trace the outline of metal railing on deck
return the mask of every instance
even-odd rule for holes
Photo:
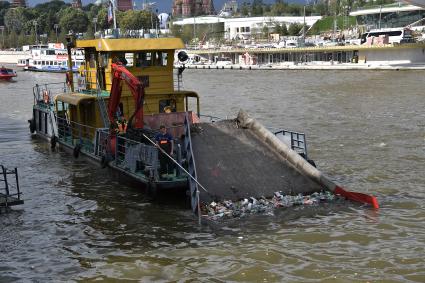
[[[115,165],[124,170],[129,171],[135,174],[140,174],[150,178],[152,180],[158,180],[159,176],[158,169],[159,169],[158,150],[156,147],[136,141],[127,138],[122,136],[116,135]]]
[[[53,105],[54,99],[54,97],[58,94],[62,93],[66,93],[68,90],[68,88],[65,82],[64,82],[59,83],[39,84],[36,84],[33,88],[34,105],[45,106]]]
[[[291,147],[291,149],[295,151],[301,155],[306,159],[308,158],[307,152],[307,148],[306,137],[304,133],[295,132],[286,130],[280,130],[276,131],[273,131],[276,137],[277,137],[283,142],[289,146]]]
[[[188,115],[186,114],[184,124],[185,128],[185,132],[184,147],[188,169],[189,174],[193,177],[189,179],[189,184],[191,200],[191,206],[194,213],[199,210],[199,190],[197,182],[193,179],[194,177],[196,180],[197,176],[196,167],[192,146],[190,130],[190,123]]]
[[[96,128],[86,125],[81,124],[61,117],[57,117],[58,133],[58,139],[63,142],[69,145],[74,146],[79,145],[81,150],[90,153],[94,154],[95,152],[94,137],[95,139]]]

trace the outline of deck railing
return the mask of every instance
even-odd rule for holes
[[[159,177],[158,168],[159,170],[158,149],[151,145],[145,144],[141,142],[135,141],[122,136],[117,135],[116,140],[115,161],[115,165],[120,168],[124,170],[129,171],[135,174],[140,174],[147,175],[150,179],[158,181]]]
[[[47,107],[51,105],[53,105],[55,95],[68,92],[68,88],[65,82],[64,82],[59,83],[39,84],[36,84],[33,88],[34,105],[44,106]]]
[[[86,152],[94,154],[95,152],[95,146],[94,142],[95,138],[96,128],[78,123],[61,117],[57,117],[58,132],[58,136],[59,140],[71,146],[78,146],[82,150]]]
[[[307,146],[306,137],[304,133],[302,133],[291,131],[280,129],[282,130],[276,130],[272,131],[275,135],[277,137],[283,142],[287,145],[291,147],[291,149],[295,151],[301,155],[306,159],[308,158],[307,151]]]

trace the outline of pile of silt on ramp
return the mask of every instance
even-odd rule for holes
[[[314,167],[301,156],[285,144],[256,120],[248,116],[242,109],[235,120],[223,120],[213,123],[198,123],[196,129],[191,134],[194,155],[196,163],[196,173],[197,179],[209,192],[200,190],[200,202],[207,203],[212,201],[235,200],[252,197],[258,198],[263,197],[269,198],[273,196],[274,192],[279,191],[286,195],[307,194],[327,190],[356,201],[371,203],[375,208],[379,207],[375,198],[362,194],[345,191]]]

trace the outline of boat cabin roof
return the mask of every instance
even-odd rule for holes
[[[181,49],[185,47],[181,39],[177,38],[150,38],[144,39],[136,38],[138,39],[128,38],[124,38],[120,39],[103,39],[81,40],[76,40],[76,48],[94,48],[98,51],[110,52],[119,51],[137,51],[172,50]]]
[[[65,93],[57,95],[56,98],[57,101],[61,101],[72,105],[78,105],[83,101],[88,101],[92,100],[93,101],[97,98],[94,96],[75,92],[73,93]]]

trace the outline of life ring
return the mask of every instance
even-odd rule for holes
[[[34,119],[30,119],[29,121],[28,119],[30,133],[33,134],[36,130],[35,120]]]
[[[81,144],[78,144],[74,147],[73,152],[73,156],[76,158],[78,158],[81,150]]]
[[[43,90],[42,95],[43,93],[43,100],[45,104],[48,104],[50,100],[49,94],[47,90]]]

